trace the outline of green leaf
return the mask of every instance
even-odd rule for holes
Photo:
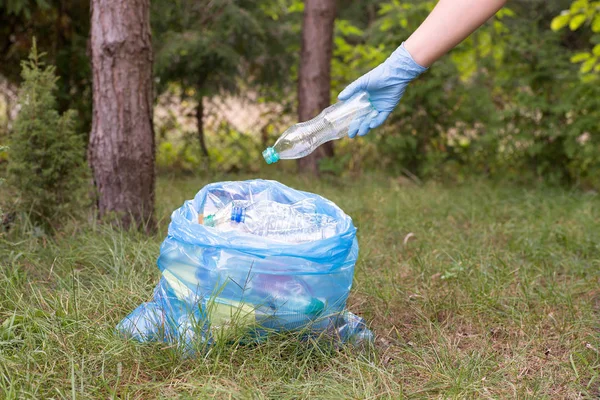
[[[587,73],[591,71],[597,61],[597,57],[593,57],[584,62],[581,67],[581,72],[583,73]]]
[[[513,12],[510,8],[504,7],[502,9],[497,12],[496,16],[498,19],[502,19],[504,17],[514,17],[515,15],[514,10]]]
[[[596,56],[600,56],[600,44],[596,44],[598,45],[595,45],[592,51],[593,55]]]
[[[595,17],[592,24],[592,31],[597,33],[600,32],[600,13],[598,13]]]
[[[576,0],[571,4],[570,9],[570,11],[573,15],[581,10],[586,10],[588,6],[588,1],[586,0]]]
[[[553,31],[557,31],[561,29],[566,26],[569,23],[570,17],[569,13],[565,15],[560,15],[554,18],[551,23],[551,28]]]
[[[587,52],[581,52],[573,55],[570,59],[571,62],[573,63],[577,63],[582,62],[588,60],[591,56],[591,54]]]
[[[598,76],[595,74],[587,74],[582,76],[581,81],[586,84],[591,84],[595,82],[598,80]]]
[[[585,21],[587,16],[579,14],[581,15],[576,15],[576,16],[572,18],[569,24],[570,29],[573,31],[577,30]]]
[[[379,15],[384,15],[389,13],[393,11],[395,7],[396,6],[392,3],[385,3],[381,5],[378,12]]]
[[[352,36],[350,35],[358,36],[362,36],[364,32],[359,28],[354,25],[349,21],[345,20],[340,20],[338,21],[337,22],[337,29],[338,27],[340,33],[345,36]]]
[[[385,32],[389,30],[395,26],[395,21],[391,18],[385,18],[383,21],[381,26],[380,29],[383,32]]]
[[[304,2],[300,1],[294,1],[290,6],[288,9],[288,13],[303,12],[304,10]]]

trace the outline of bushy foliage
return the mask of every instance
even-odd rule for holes
[[[600,87],[590,80],[596,68],[579,70],[575,62],[587,50],[591,61],[596,47],[589,49],[589,42],[595,43],[594,31],[597,13],[594,3],[576,0],[562,18],[574,30],[560,30],[552,19],[572,2],[567,0],[533,1],[515,0],[410,85],[401,103],[383,126],[362,139],[336,142],[336,156],[321,163],[321,171],[338,175],[372,169],[422,178],[457,179],[479,174],[528,182],[541,180],[585,186],[600,186],[600,106]],[[336,21],[332,65],[332,100],[350,82],[380,63],[419,26],[434,6],[435,2],[383,0],[340,7]],[[221,127],[212,127],[206,136],[212,156],[211,170],[253,169],[260,157],[255,158],[259,138]],[[296,0],[283,0],[271,3],[268,14],[291,32],[300,33],[298,14],[302,12],[303,2]],[[183,143],[164,143],[160,152],[169,165],[194,165],[198,149],[191,140]],[[189,53],[182,50],[177,58],[184,59]],[[182,135],[166,135],[193,138],[193,133]],[[293,68],[288,72],[293,79],[297,71]],[[587,19],[583,21],[577,15],[585,13]],[[186,78],[199,76],[188,71]]]
[[[497,15],[410,85],[401,103],[383,127],[369,134],[367,140],[376,145],[380,156],[371,167],[385,169],[394,173],[415,174],[422,177],[454,178],[469,174],[484,174],[496,176],[509,176],[519,179],[542,179],[586,186],[598,185],[600,173],[600,106],[600,88],[587,79],[581,79],[575,66],[570,61],[573,52],[565,47],[564,33],[550,30],[550,22],[556,8],[564,5],[514,2]],[[333,68],[333,91],[336,95],[348,82],[382,62],[395,48],[413,32],[434,6],[433,2],[406,2],[388,1],[380,4],[377,18],[366,28],[360,28],[347,20],[337,22]],[[596,14],[590,14],[587,19],[593,24]]]
[[[445,179],[480,174],[524,180],[542,180],[600,187],[600,84],[600,2],[593,0],[515,0],[408,87],[404,100],[384,125],[361,140],[338,142],[336,157],[322,162],[322,170],[335,174],[354,173],[367,169]],[[228,93],[244,94],[249,87],[259,95],[257,101],[284,103],[285,117],[295,119],[295,88],[304,3],[300,0],[278,0],[208,1],[177,0],[169,2],[152,2],[152,22],[157,94],[177,85],[183,100],[198,100]],[[60,78],[57,86],[58,110],[78,109],[78,127],[89,125],[91,82],[85,46],[89,25],[89,2],[75,0],[64,6],[59,0],[0,0],[0,44],[7,49],[6,62],[0,65],[0,72],[9,82],[18,83],[18,62],[30,48],[30,32],[36,30]],[[375,0],[367,2],[339,2],[332,65],[332,100],[344,86],[381,62],[422,23],[436,1]],[[185,170],[221,171],[252,169],[262,161],[258,153],[266,138],[217,125],[205,128],[209,158],[202,159],[196,131],[176,128],[159,138],[158,165]]]
[[[91,65],[88,56],[88,37],[90,30],[90,0],[84,0],[4,0],[0,0],[0,47],[2,51],[2,62],[0,62],[0,75],[12,84],[21,84],[21,61],[27,57],[31,47],[33,35],[36,35],[38,48],[46,53],[46,61],[56,67],[56,75],[60,77],[55,94],[57,101],[57,108],[60,113],[72,108],[78,112],[77,131],[87,136],[91,125],[92,87]]]
[[[577,52],[571,57],[571,61],[575,63],[581,63],[580,70],[587,82],[593,82],[597,80],[600,75],[600,1],[576,0],[571,3],[569,8],[564,10],[552,20],[551,26],[552,30],[557,31],[567,27],[572,31],[589,29],[592,33],[589,37],[592,47],[590,50],[585,50]]]
[[[35,224],[47,230],[51,227],[61,226],[62,219],[77,210],[83,198],[84,183],[87,172],[85,164],[85,147],[81,136],[75,131],[76,115],[74,111],[68,111],[61,115],[58,113],[55,94],[57,80],[54,66],[45,66],[41,59],[44,54],[37,54],[35,40],[28,60],[22,63],[22,84],[19,97],[20,111],[16,119],[11,139],[11,150],[8,171],[9,181],[19,195],[18,210],[28,213]]]
[[[206,137],[209,154],[209,163],[201,155],[196,132],[182,130],[182,126],[171,125],[168,139],[159,139],[157,151],[157,165],[159,169],[166,171],[177,171],[189,173],[213,173],[249,171],[256,172],[262,164],[261,145],[252,135],[245,134],[235,129],[225,122],[220,122]]]
[[[294,38],[290,33],[289,24],[277,22],[277,16],[287,10],[285,3],[261,0],[252,0],[217,2],[206,0],[197,1],[187,0],[176,0],[167,2],[152,2],[152,14],[153,38],[155,50],[155,73],[159,78],[158,91],[163,92],[170,83],[178,83],[183,87],[183,95],[191,95],[196,98],[209,97],[219,93],[236,91],[240,85],[240,81],[260,87],[270,86],[272,88],[289,81],[287,72],[294,58],[293,53],[287,52],[287,47]]]

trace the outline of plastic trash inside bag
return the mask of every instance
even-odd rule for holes
[[[372,341],[373,336],[362,319],[344,309],[351,288],[358,247],[355,228],[350,217],[332,202],[318,195],[295,190],[275,181],[252,180],[240,182],[224,182],[207,185],[194,198],[172,213],[167,237],[162,244],[157,263],[162,275],[151,302],[142,304],[116,326],[118,331],[141,342],[156,341],[178,344],[189,350],[197,343],[210,343],[225,332],[249,331],[255,340],[260,340],[271,332],[300,331],[308,335],[329,336],[340,342],[356,344]],[[261,202],[291,206],[295,213],[303,214],[327,223],[314,240],[299,240],[268,231],[260,235],[230,223],[219,225],[202,223],[208,218],[233,205],[247,207]]]
[[[222,230],[235,230],[289,243],[298,243],[325,239],[336,235],[337,221],[332,217],[317,212],[313,199],[306,199],[290,205],[268,200],[240,201],[233,201],[213,214],[207,215],[199,214],[199,223]]]

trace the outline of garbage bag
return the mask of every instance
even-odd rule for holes
[[[179,344],[191,349],[195,342],[211,343],[219,332],[234,327],[248,330],[258,340],[273,332],[300,330],[309,335],[329,335],[341,342],[359,343],[372,340],[372,334],[362,319],[345,310],[346,301],[351,288],[358,251],[355,228],[350,217],[332,202],[318,195],[292,189],[276,181],[251,180],[239,182],[223,182],[210,184],[172,213],[168,234],[161,246],[157,264],[162,274],[151,301],[141,305],[117,325],[118,331],[141,342],[160,341]],[[293,205],[300,210],[327,215],[336,221],[335,233],[324,239],[298,243],[288,243],[262,236],[257,236],[238,230],[221,230],[201,224],[202,216],[213,214],[232,202],[255,202],[263,200]]]

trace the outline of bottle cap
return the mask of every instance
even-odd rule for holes
[[[212,215],[208,215],[208,216],[204,218],[204,225],[208,226],[209,227],[213,227],[215,226],[214,215],[213,213]]]
[[[238,206],[234,206],[232,209],[231,216],[231,221],[237,222],[238,223],[243,222],[243,208]]]
[[[324,303],[319,300],[316,298],[311,298],[311,300],[309,304],[305,309],[305,313],[309,315],[318,315],[323,311],[324,307]]]
[[[276,151],[275,151],[273,147],[269,147],[265,150],[264,150],[262,154],[264,158],[268,165],[269,164],[275,163],[280,160],[279,155]]]

